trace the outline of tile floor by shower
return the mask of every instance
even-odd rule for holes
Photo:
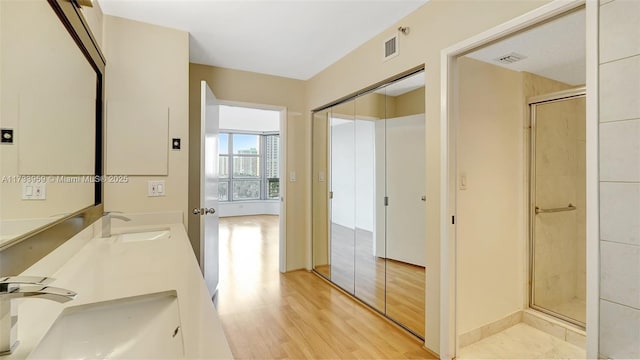
[[[519,323],[501,332],[488,337],[460,349],[457,355],[457,359],[586,359],[586,351],[583,349],[532,327],[523,323]]]

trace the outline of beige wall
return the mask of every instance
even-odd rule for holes
[[[425,88],[421,86],[421,88],[411,91],[393,98],[395,103],[395,110],[390,117],[400,117],[412,115],[420,114],[424,113],[425,109]]]
[[[288,173],[296,171],[297,182],[290,182],[287,174],[286,192],[285,196],[287,217],[286,222],[286,270],[306,268],[310,262],[306,240],[310,229],[308,218],[309,211],[307,195],[310,188],[309,165],[310,151],[308,122],[304,121],[303,113],[305,108],[304,89],[304,81],[280,77],[195,64],[190,64],[189,71],[190,123],[190,137],[195,140],[199,138],[199,101],[200,81],[205,79],[219,100],[284,107],[287,111],[286,146],[288,150],[286,156],[286,169]],[[199,236],[195,229],[199,228],[198,219],[191,219],[189,235],[196,251],[199,247]],[[192,170],[199,168],[200,157],[192,151],[197,156],[191,156],[189,162]],[[191,170],[190,189],[198,189],[197,177]],[[197,192],[191,192],[190,202],[197,203]]]
[[[427,213],[425,221],[427,229],[427,272],[426,301],[427,305],[426,324],[426,347],[439,352],[440,278],[440,205],[439,201],[440,177],[440,58],[442,49],[534,9],[548,2],[547,0],[499,1],[457,1],[435,0],[429,2],[323,71],[309,80],[307,87],[308,104],[310,109],[317,107],[421,64],[426,65],[426,129],[425,133],[427,149],[426,174]],[[383,41],[396,30],[399,25],[411,27],[409,36],[400,35],[399,56],[385,62],[381,60],[381,52]],[[305,118],[310,122],[310,115]]]
[[[524,138],[522,78],[520,73],[468,58],[458,59],[459,82],[459,96],[458,151],[457,163],[459,177],[466,177],[466,189],[461,189],[461,180],[458,178],[457,201],[457,263],[458,333],[462,334],[502,318],[522,308],[524,296],[524,252],[523,225],[525,208],[523,186],[525,166],[524,161]]]
[[[609,1],[601,0],[600,5],[599,99],[600,189],[600,282],[599,351],[603,358],[619,359],[640,358],[640,101],[640,33],[640,2],[620,0]]]
[[[126,102],[131,105],[152,103],[161,104],[169,109],[169,126],[168,137],[165,141],[168,158],[168,176],[129,176],[129,183],[106,183],[104,189],[106,211],[138,212],[183,211],[185,225],[187,224],[188,172],[188,71],[189,41],[187,32],[157,26],[110,16],[104,16],[103,51],[107,60],[106,73],[106,102],[108,107],[109,102]],[[166,180],[166,197],[148,197],[148,180]],[[169,151],[169,138],[182,138],[182,149],[178,151]],[[132,124],[130,130],[140,137],[140,141],[145,141],[146,132]],[[168,120],[164,117],[158,119],[160,125]],[[136,159],[136,154],[131,154],[131,159]],[[109,122],[109,113],[105,119]]]
[[[525,256],[528,243],[528,180],[529,126],[527,98],[573,88],[573,86],[525,72],[520,73],[468,58],[460,58],[459,63],[459,92],[458,172],[466,181],[466,190],[461,188],[459,178],[457,192],[458,224],[457,228],[458,274],[458,333],[463,334],[506,317],[522,308],[527,294],[527,268],[529,259]],[[536,288],[539,305],[553,309],[553,306],[576,297],[584,300],[585,246],[585,164],[579,155],[581,150],[584,158],[585,103],[554,103],[552,125],[556,126],[562,119],[567,120],[566,128],[570,130],[564,133],[555,128],[550,133],[539,130],[538,145],[540,163],[538,176],[539,202],[547,207],[562,207],[570,202],[578,207],[579,211],[535,218],[544,221],[537,237]],[[550,163],[563,174],[559,177],[544,171],[543,166]]]

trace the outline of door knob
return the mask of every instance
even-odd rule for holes
[[[211,215],[215,213],[217,211],[213,208],[194,208],[191,212],[195,215],[202,215],[200,216],[207,215]]]

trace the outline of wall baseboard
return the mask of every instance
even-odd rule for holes
[[[243,201],[241,202],[219,202],[219,216],[223,217],[257,215],[280,215],[280,201]]]
[[[510,327],[522,322],[523,315],[523,311],[517,311],[503,318],[467,332],[459,335],[458,339],[460,348],[464,347],[505,330]]]
[[[522,322],[546,333],[572,344],[584,349],[586,346],[586,332],[582,330],[560,321],[548,315],[532,309],[523,310]]]
[[[503,318],[467,332],[459,335],[458,340],[460,349],[492,335],[496,334],[509,328],[521,322],[562,340],[582,348],[586,347],[586,333],[582,330],[560,321],[538,311],[531,309],[527,309],[512,313]]]

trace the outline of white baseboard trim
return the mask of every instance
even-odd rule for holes
[[[231,202],[219,202],[219,216],[222,217],[243,216],[254,215],[279,215],[280,211],[280,202],[276,200],[277,201],[253,201]]]

